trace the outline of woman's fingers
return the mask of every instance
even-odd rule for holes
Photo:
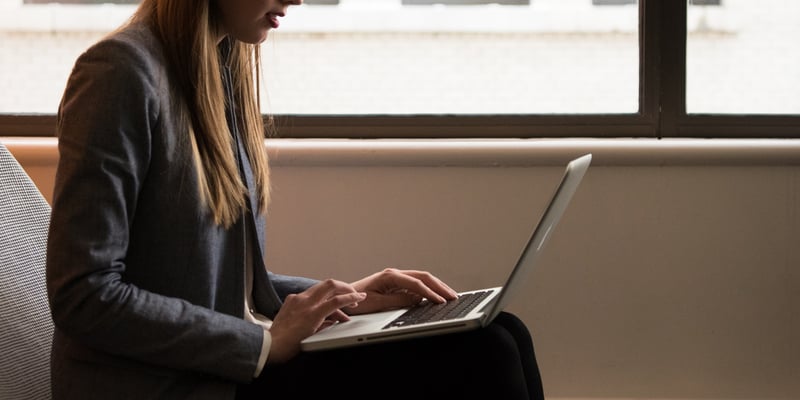
[[[336,310],[336,311],[327,317],[317,329],[319,331],[338,323],[346,322],[350,320],[349,316],[340,310]]]
[[[353,314],[361,314],[400,308],[405,307],[419,303],[424,298],[418,294],[406,291],[399,291],[391,293],[373,293],[369,294],[369,302],[365,302],[361,305],[357,307],[348,307],[344,309]]]
[[[352,285],[340,281],[326,280],[315,285],[303,292],[286,296],[283,305],[274,319],[270,330],[273,342],[267,362],[281,362],[292,358],[299,351],[300,343],[303,339],[315,333],[325,325],[349,320],[348,316],[340,308],[355,306],[366,298],[366,293],[356,291]]]
[[[360,314],[407,306],[418,303],[423,298],[436,303],[441,303],[457,298],[457,293],[442,281],[428,272],[416,270],[401,270],[393,268],[388,268],[380,272],[373,274],[354,283],[353,287],[361,291],[368,292],[369,296],[363,304],[356,308],[348,307],[347,312],[354,314]]]
[[[440,303],[457,298],[457,293],[451,288],[439,279],[428,272],[415,270],[400,270],[392,268],[388,268],[381,273],[392,283],[391,291],[402,290],[417,294],[431,301]]]
[[[328,279],[317,284],[305,291],[301,293],[287,297],[286,303],[289,303],[290,299],[301,304],[297,306],[312,320],[320,322],[327,318],[334,318],[338,321],[342,322],[347,320],[347,316],[340,309],[346,307],[353,307],[366,298],[366,293],[359,292],[350,284],[332,279]]]
[[[396,270],[401,274],[415,278],[425,286],[446,299],[451,300],[457,298],[457,292],[431,273],[425,271],[411,270]]]

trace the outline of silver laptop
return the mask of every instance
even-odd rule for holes
[[[562,216],[591,162],[592,154],[587,154],[569,162],[560,182],[543,214],[525,246],[516,264],[503,286],[475,290],[459,293],[459,298],[442,304],[424,301],[410,308],[354,316],[347,322],[335,324],[307,338],[300,343],[303,351],[315,351],[442,334],[479,328],[487,325],[500,313],[523,284],[525,276],[533,269],[538,256]]]

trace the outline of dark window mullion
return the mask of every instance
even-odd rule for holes
[[[677,137],[724,138],[800,138],[800,116],[792,115],[728,115],[706,114],[693,114],[684,116],[680,119],[676,135]]]
[[[661,54],[660,50],[661,46],[659,33],[661,22],[659,18],[660,8],[660,2],[656,0],[642,0],[639,6],[639,80],[640,84],[639,97],[639,112],[643,119],[650,127],[648,137],[656,137],[658,133],[658,127],[660,107],[661,65],[660,66]]]
[[[0,136],[16,136],[47,137],[55,135],[56,125],[57,120],[56,115],[50,114],[0,114]]]
[[[653,6],[661,7],[658,17],[658,31],[660,35],[658,42],[659,64],[658,72],[659,76],[659,114],[658,137],[672,137],[677,136],[679,125],[686,115],[686,62],[687,0],[656,1],[651,0],[646,3],[657,3]]]
[[[495,138],[588,137],[652,137],[653,125],[638,114],[610,115],[354,115],[350,116],[332,115],[294,115],[274,116],[281,137],[297,138]]]

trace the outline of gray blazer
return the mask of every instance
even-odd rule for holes
[[[199,200],[197,180],[186,132],[179,130],[174,96],[161,45],[151,31],[143,25],[132,25],[98,42],[78,58],[65,90],[58,116],[59,162],[53,199],[47,258],[47,287],[55,329],[52,351],[52,386],[55,399],[134,399],[233,398],[237,384],[252,380],[262,343],[263,329],[243,319],[245,251],[245,228],[258,232],[253,254],[263,262],[264,218],[254,209],[228,230],[218,227]],[[273,318],[286,294],[303,291],[316,281],[267,273],[266,268],[256,268],[253,299],[259,311]],[[248,182],[252,177],[250,169],[244,168]]]

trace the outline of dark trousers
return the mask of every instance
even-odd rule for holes
[[[344,349],[300,354],[288,363],[266,366],[260,377],[247,385],[239,385],[236,399],[300,399],[334,395],[350,399],[446,399],[450,398],[471,399],[544,399],[542,383],[529,330],[517,317],[509,313],[501,313],[488,327],[472,331],[411,340],[361,346]]]

